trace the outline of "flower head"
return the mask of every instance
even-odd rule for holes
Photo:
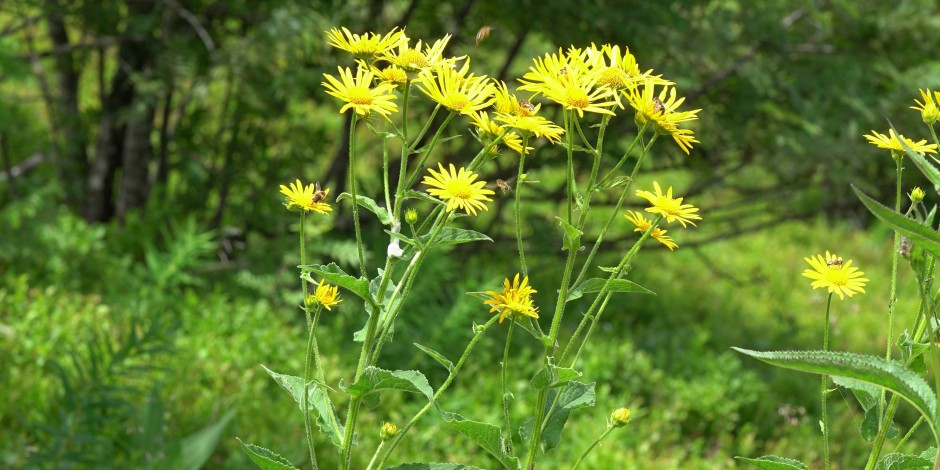
[[[929,89],[925,91],[920,89],[920,94],[923,99],[923,103],[915,99],[915,103],[918,105],[910,108],[921,111],[922,119],[924,123],[931,125],[936,122],[940,113],[940,105],[937,104],[940,102],[940,92],[932,92]]]
[[[522,139],[518,134],[512,131],[507,131],[503,126],[496,123],[490,119],[487,112],[483,111],[471,114],[471,122],[478,130],[478,136],[484,141],[489,142],[497,138],[502,135],[501,143],[518,154],[522,154]],[[532,150],[532,147],[526,147],[526,154]]]
[[[328,45],[349,52],[358,57],[363,58],[370,58],[382,54],[408,40],[403,31],[394,28],[388,33],[383,36],[375,33],[368,32],[360,35],[351,33],[346,27],[340,29],[334,28],[327,32]]]
[[[468,58],[459,70],[449,66],[440,66],[423,70],[418,79],[418,87],[424,94],[451,111],[468,115],[492,105],[493,86],[485,76],[476,76],[468,73],[470,62]]]
[[[329,213],[332,209],[328,203],[324,202],[329,193],[329,188],[320,190],[319,183],[304,186],[299,179],[287,186],[280,185],[280,191],[285,197],[284,205],[288,210],[309,212],[311,211],[323,214]]]
[[[629,103],[636,111],[635,121],[639,127],[649,122],[658,134],[671,136],[679,147],[688,155],[692,145],[698,142],[694,137],[694,133],[688,129],[681,129],[678,125],[698,119],[697,115],[700,109],[688,111],[678,111],[678,107],[683,103],[685,98],[677,98],[675,87],[663,86],[658,95],[655,94],[656,81],[648,79],[640,86],[623,91]]]
[[[614,427],[621,427],[625,425],[629,422],[631,414],[631,410],[628,408],[622,407],[615,410],[611,413],[611,425]]]
[[[412,225],[416,223],[418,218],[418,216],[417,211],[413,208],[408,208],[405,213],[405,219],[408,224]]]
[[[892,128],[887,135],[881,134],[873,130],[871,135],[864,136],[871,144],[875,145],[879,148],[891,150],[899,154],[906,153],[900,141],[903,140],[907,146],[916,152],[922,153],[937,153],[937,144],[927,144],[927,140],[921,140],[916,142],[910,139],[896,133]]]
[[[618,105],[613,89],[597,85],[598,76],[589,74],[581,50],[572,49],[566,54],[548,54],[542,59],[537,58],[534,65],[520,81],[524,84],[519,89],[537,93],[561,105],[568,110],[574,110],[581,117],[587,112],[611,115],[615,113],[608,108]]]
[[[696,214],[699,209],[690,204],[682,204],[684,198],[672,198],[672,187],[670,186],[664,195],[658,182],[654,182],[654,192],[639,190],[636,192],[637,196],[641,197],[647,200],[653,206],[646,209],[648,213],[661,214],[669,224],[676,220],[685,228],[687,223],[695,226],[694,220],[701,220],[700,216]]]
[[[911,202],[916,204],[922,201],[926,195],[923,189],[919,187],[914,187],[909,196]]]
[[[515,129],[523,134],[538,137],[544,137],[552,143],[559,142],[565,130],[550,121],[540,116],[528,116],[509,114],[496,113],[496,120],[506,125]]]
[[[476,209],[488,210],[483,201],[492,201],[488,196],[495,194],[493,190],[485,189],[486,181],[476,181],[478,175],[461,167],[458,172],[452,163],[447,171],[439,162],[439,171],[429,168],[430,175],[424,177],[422,183],[432,187],[427,190],[428,194],[439,198],[447,202],[446,211],[452,211],[459,208],[469,214],[476,215]]]
[[[329,285],[325,281],[321,280],[315,291],[315,293],[307,297],[306,302],[307,306],[319,305],[331,311],[332,307],[337,305],[343,301],[339,297],[338,286]]]
[[[625,47],[621,50],[620,46],[605,44],[599,50],[593,45],[585,50],[587,57],[586,61],[592,75],[596,77],[597,84],[614,90],[621,90],[636,87],[639,83],[650,80],[659,85],[672,85],[670,81],[662,79],[660,75],[653,75],[652,69],[641,73],[635,57],[630,53],[629,48]]]
[[[634,231],[637,232],[644,233],[649,230],[652,225],[652,221],[648,219],[639,212],[631,211],[627,211],[628,213],[624,214],[625,218],[631,222],[635,227]],[[670,236],[666,235],[667,230],[657,227],[652,230],[650,235],[655,239],[665,246],[671,251],[678,247],[677,245]]]
[[[392,101],[396,98],[392,92],[396,86],[391,83],[380,83],[374,87],[371,86],[374,76],[372,72],[363,67],[358,67],[354,78],[351,69],[338,67],[341,81],[328,74],[323,74],[327,81],[322,83],[329,94],[347,103],[340,110],[340,114],[352,108],[359,116],[366,116],[374,111],[386,117],[390,114],[398,110],[397,105]]]
[[[382,59],[409,72],[418,72],[430,68],[442,66],[452,66],[458,58],[443,58],[443,51],[452,36],[448,35],[430,45],[423,46],[420,39],[413,48],[408,45],[409,41],[406,40],[399,43],[396,50],[392,48],[381,55]]]
[[[397,427],[394,423],[388,422],[384,422],[381,427],[380,432],[380,436],[383,441],[387,441],[393,438],[397,435],[399,431]]]
[[[502,293],[487,290],[486,294],[492,297],[483,303],[492,307],[489,313],[499,312],[500,315],[499,320],[500,324],[508,316],[512,319],[518,318],[525,316],[538,319],[538,308],[534,306],[531,297],[532,294],[537,292],[528,283],[528,276],[524,277],[520,284],[520,274],[517,273],[511,284],[508,277],[504,279],[504,285]]]
[[[831,294],[836,294],[842,301],[845,295],[851,297],[857,293],[864,293],[864,287],[869,280],[863,277],[864,273],[852,265],[852,260],[847,261],[827,251],[825,255],[817,255],[803,259],[813,268],[804,270],[802,275],[813,280],[811,285],[814,289],[826,287]]]

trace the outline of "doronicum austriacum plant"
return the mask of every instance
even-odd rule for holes
[[[909,139],[898,133],[893,126],[885,134],[874,131],[864,137],[873,145],[889,151],[896,168],[896,189],[893,209],[881,204],[856,187],[851,188],[871,213],[894,231],[894,248],[891,266],[891,283],[886,315],[886,344],[884,357],[829,350],[830,315],[834,297],[838,298],[837,306],[857,294],[864,294],[868,280],[854,263],[828,251],[805,259],[810,267],[802,275],[812,279],[811,287],[828,289],[821,351],[778,351],[764,352],[735,348],[742,353],[773,365],[821,375],[820,394],[823,468],[830,469],[829,426],[827,403],[834,392],[854,395],[861,407],[859,434],[871,446],[864,469],[940,469],[940,423],[937,392],[940,386],[940,323],[937,313],[940,302],[940,290],[934,288],[935,266],[940,253],[940,236],[936,229],[937,205],[928,208],[925,202],[926,192],[917,186],[905,194],[902,189],[905,164],[913,164],[940,195],[940,161],[936,156],[940,142],[934,128],[938,118],[940,93],[920,90],[921,97],[912,108],[919,111],[933,141]],[[901,328],[895,325],[899,269],[910,269],[919,294],[919,302],[914,322]],[[780,470],[809,468],[803,461],[772,455],[757,458],[737,458],[759,468]],[[905,445],[921,427],[927,427],[935,445],[917,453],[905,453]],[[920,416],[907,430],[895,422],[896,411],[901,406],[912,406]],[[927,381],[929,370],[937,384],[936,390]]]
[[[300,406],[312,468],[318,468],[318,454],[337,452],[342,470],[368,458],[367,469],[389,468],[397,447],[429,412],[438,413],[451,431],[472,441],[492,457],[464,464],[409,463],[390,468],[455,469],[499,466],[509,469],[530,469],[562,443],[562,431],[571,411],[595,405],[595,383],[578,371],[579,360],[614,293],[652,293],[626,278],[643,244],[652,238],[673,251],[678,245],[665,226],[689,228],[701,220],[697,208],[674,195],[672,187],[654,182],[651,188],[635,190],[632,183],[657,139],[669,137],[686,155],[697,141],[692,130],[682,127],[697,118],[698,110],[684,110],[672,82],[641,68],[627,48],[614,45],[575,47],[538,57],[513,92],[507,84],[472,72],[470,58],[445,56],[449,35],[432,43],[414,42],[402,31],[355,34],[344,28],[328,31],[328,45],[349,53],[351,67],[339,67],[336,74],[324,74],[323,86],[341,105],[338,112],[350,114],[348,191],[331,200],[330,189],[298,180],[280,188],[285,207],[299,216],[299,276],[308,331],[304,371],[266,371]],[[480,298],[480,320],[472,325],[474,335],[456,361],[419,343],[413,345],[449,372],[444,382],[434,388],[419,370],[386,370],[376,366],[401,317],[425,314],[420,306],[407,302],[427,256],[446,256],[450,245],[493,241],[486,235],[468,228],[476,217],[487,212],[495,192],[478,174],[496,158],[518,160],[515,178],[495,181],[497,189],[514,197],[515,232],[518,267],[490,291],[467,293]],[[526,157],[540,144],[552,145],[566,156],[566,190],[556,218],[565,259],[560,286],[546,286],[526,265],[527,240],[523,236],[523,195],[533,180],[526,175]],[[459,376],[480,338],[493,328],[507,328],[501,371],[501,423],[480,422],[449,409],[445,393]],[[334,263],[320,264],[306,257],[305,219],[330,213],[338,202],[350,205],[357,246],[358,272],[347,273]],[[337,315],[347,315],[360,301],[364,308],[363,327],[352,335],[361,345],[353,376],[337,383],[327,383],[317,339],[319,325]],[[416,393],[427,403],[405,422],[381,424],[381,429],[357,430],[360,414],[377,405],[380,393]],[[381,141],[383,200],[376,201],[357,192],[358,135],[368,131]],[[545,351],[536,374],[528,380],[528,390],[518,396],[510,391],[510,345],[515,335],[518,341],[533,341]],[[434,151],[449,130],[466,125],[481,147],[474,157],[458,162],[435,162]],[[385,262],[371,266],[364,254],[361,216],[376,217],[388,239]],[[636,242],[613,267],[595,266],[595,259],[606,235],[638,231]],[[605,133],[612,119],[632,119],[638,129],[626,151],[620,156],[605,153]],[[608,421],[597,425],[597,438],[569,465],[575,469],[600,442],[629,423],[631,411],[614,403]],[[592,198],[603,192],[617,197],[613,210],[598,217],[599,232],[590,241],[584,229],[590,219]],[[294,469],[294,464],[270,450],[245,443],[244,448],[259,468]],[[434,109],[420,128],[413,125],[413,101],[433,101]],[[538,290],[558,290],[554,305],[536,305],[532,295]],[[513,424],[510,410],[524,399],[531,416]],[[562,123],[556,124],[542,115],[542,106],[561,106]],[[566,312],[570,301],[593,298],[586,311]],[[314,448],[316,432],[324,434],[336,449]],[[631,195],[646,206],[644,211],[622,211]],[[578,322],[572,331],[562,327],[567,314]],[[398,165],[397,181],[391,181],[392,165]]]

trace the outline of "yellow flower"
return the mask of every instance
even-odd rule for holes
[[[284,205],[290,210],[304,211],[307,212],[313,211],[321,214],[326,214],[332,210],[329,204],[324,202],[329,193],[329,188],[321,190],[318,183],[305,186],[298,179],[294,183],[290,183],[289,186],[280,185],[280,191],[285,197]]]
[[[358,67],[354,78],[350,68],[337,67],[342,81],[338,80],[329,74],[323,74],[327,81],[322,83],[329,94],[347,103],[340,110],[340,114],[349,109],[354,109],[356,113],[364,117],[374,111],[386,117],[390,114],[398,110],[397,105],[392,101],[396,98],[392,93],[396,85],[389,83],[381,83],[372,88],[371,86],[374,76],[372,72],[362,67]]]
[[[685,228],[687,223],[695,226],[694,220],[701,220],[700,216],[696,214],[699,209],[689,204],[682,204],[683,198],[672,198],[672,187],[670,186],[665,194],[663,194],[658,182],[653,182],[655,194],[648,191],[638,190],[636,195],[647,200],[653,206],[646,209],[648,213],[661,214],[669,224],[676,220]]]
[[[634,232],[645,233],[652,225],[652,221],[643,216],[641,213],[633,211],[628,211],[628,213],[623,216],[635,226]],[[666,235],[667,231],[658,227],[653,229],[650,235],[655,239],[665,246],[671,251],[678,247],[678,246],[670,236]]]
[[[901,135],[896,134],[892,128],[888,136],[879,133],[873,130],[871,135],[864,136],[871,144],[875,145],[879,148],[891,150],[901,154],[905,152],[899,139],[903,139],[907,146],[916,152],[923,153],[937,153],[937,144],[926,144],[927,140],[914,141]]]
[[[649,80],[658,85],[673,85],[670,81],[662,79],[660,75],[653,75],[652,69],[641,73],[635,57],[630,53],[629,48],[624,47],[622,54],[620,46],[604,44],[599,51],[593,44],[586,51],[587,57],[586,62],[589,67],[591,74],[596,76],[597,84],[615,90],[619,90],[636,87],[639,83]]]
[[[493,86],[484,75],[477,77],[472,74],[468,74],[470,62],[467,58],[460,70],[447,66],[440,66],[423,70],[418,79],[418,88],[425,94],[433,100],[451,111],[468,115],[487,107],[492,103]]]
[[[407,71],[412,72],[418,72],[429,68],[443,66],[452,66],[459,58],[443,58],[443,51],[452,36],[448,35],[430,45],[425,46],[422,53],[422,41],[419,40],[413,49],[408,44],[408,40],[400,42],[397,47],[397,51],[393,48],[382,54],[382,59]]]
[[[830,293],[835,293],[842,301],[845,295],[851,297],[857,293],[864,293],[864,287],[868,281],[857,267],[852,266],[852,260],[845,261],[841,258],[827,251],[825,257],[818,255],[803,259],[813,268],[804,270],[802,275],[813,280],[811,285],[814,289],[819,288],[827,288]]]
[[[520,316],[526,316],[538,319],[538,308],[534,306],[531,297],[532,294],[537,292],[528,283],[528,276],[524,277],[520,283],[520,274],[517,273],[511,283],[507,276],[504,280],[504,285],[502,293],[487,290],[486,294],[492,298],[483,302],[492,307],[489,313],[499,312],[500,315],[499,320],[500,324],[508,316],[512,319],[520,318]]]
[[[360,68],[366,68],[370,70],[380,82],[394,85],[396,87],[407,83],[408,77],[407,73],[402,69],[397,66],[390,64],[383,68],[380,68],[373,65],[370,65],[358,59],[357,63]]]
[[[922,119],[926,124],[931,125],[936,122],[940,113],[940,107],[938,107],[938,102],[940,102],[940,92],[934,92],[931,96],[931,90],[926,90],[920,89],[920,94],[924,101],[923,103],[915,99],[915,103],[918,105],[910,108],[921,111]]]
[[[677,111],[678,107],[683,103],[685,98],[676,98],[676,88],[664,85],[659,95],[655,95],[656,81],[647,78],[642,85],[635,88],[628,89],[623,92],[629,103],[636,111],[635,121],[639,127],[647,123],[651,124],[656,132],[662,135],[670,135],[683,151],[688,155],[692,143],[697,143],[691,130],[678,128],[680,124],[698,119],[697,115],[700,109],[688,111]]]
[[[601,114],[614,115],[609,108],[617,105],[616,95],[610,88],[597,86],[598,76],[591,76],[584,64],[581,51],[572,48],[564,57],[553,54],[547,54],[544,59],[536,59],[536,65],[519,81],[524,84],[519,89],[538,93],[570,110],[575,110],[581,118],[585,111]]]
[[[340,29],[334,28],[327,32],[328,45],[351,53],[358,57],[363,58],[375,57],[386,52],[402,43],[406,43],[408,40],[403,31],[396,31],[397,28],[393,28],[390,32],[383,36],[369,32],[362,34],[352,34],[346,27]]]
[[[307,303],[309,305],[319,305],[331,311],[333,306],[336,306],[343,301],[339,298],[338,286],[333,286],[328,284],[321,280],[313,295],[308,296]]]
[[[478,135],[484,142],[489,142],[503,134],[505,130],[504,127],[492,121],[487,112],[483,111],[471,114],[471,122],[479,131]],[[501,143],[510,149],[521,155],[522,153],[522,140],[520,136],[514,132],[510,131],[504,134]],[[532,150],[532,147],[526,147],[526,154]]]
[[[910,200],[915,204],[921,202],[924,198],[926,194],[925,194],[924,190],[919,187],[914,187],[909,196]]]
[[[553,143],[560,141],[563,134],[564,130],[548,120],[539,116],[533,116],[511,115],[496,113],[496,120],[516,129],[521,133],[535,136],[536,137],[544,137]]]
[[[494,108],[497,113],[521,116],[533,116],[537,114],[541,106],[540,104],[533,104],[527,100],[520,100],[513,94],[509,93],[507,85],[501,81],[496,81],[494,92]]]
[[[452,163],[447,171],[439,162],[439,172],[429,167],[430,176],[425,176],[422,182],[433,188],[427,190],[428,194],[435,196],[447,202],[446,211],[452,211],[459,208],[469,214],[476,215],[476,209],[488,210],[486,206],[482,201],[492,201],[486,196],[496,194],[491,190],[485,189],[486,181],[475,181],[478,175],[461,167],[458,172]]]

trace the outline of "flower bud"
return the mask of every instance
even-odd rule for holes
[[[621,427],[627,424],[630,420],[631,410],[628,408],[622,407],[615,410],[611,413],[611,425],[614,427]]]
[[[412,208],[410,208],[406,210],[405,217],[407,223],[411,225],[415,224],[417,222],[418,216],[417,212]]]
[[[393,438],[397,435],[399,430],[395,424],[390,422],[384,422],[381,428],[380,432],[380,436],[383,441],[387,441]]]
[[[305,306],[309,308],[316,306],[318,302],[316,296],[314,295],[308,295],[305,299]]]
[[[909,195],[910,200],[915,204],[920,202],[924,199],[925,195],[924,190],[919,187],[915,187]]]
[[[928,102],[921,110],[921,114],[923,122],[928,125],[933,125],[938,119],[938,115],[940,115],[940,110],[933,102]]]

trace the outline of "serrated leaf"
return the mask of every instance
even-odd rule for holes
[[[403,464],[394,467],[390,467],[388,470],[483,470],[476,467],[451,463],[409,463]]]
[[[913,405],[924,417],[936,440],[937,436],[937,398],[932,389],[925,380],[907,368],[897,363],[873,356],[831,351],[780,351],[762,352],[736,348],[732,349],[773,365],[813,373],[852,378],[879,386],[893,392]]]
[[[430,401],[433,399],[433,391],[424,375],[418,371],[389,371],[372,366],[368,366],[363,372],[359,379],[347,388],[347,392],[353,397],[363,397],[369,394],[380,392],[384,390],[397,390],[422,394]]]
[[[871,213],[890,227],[900,233],[906,236],[913,242],[919,245],[936,256],[940,256],[940,234],[916,221],[894,211],[888,208],[876,201],[854,186],[852,184],[852,189],[861,201]]]
[[[443,412],[441,417],[459,432],[472,440],[498,460],[502,466],[508,469],[515,470],[519,468],[519,462],[516,457],[508,455],[503,451],[500,427],[490,424],[466,419],[462,416],[455,413]]]
[[[361,195],[357,195],[356,198],[358,205],[368,210],[377,216],[380,222],[385,225],[391,225],[392,221],[387,209],[378,205],[374,200],[366,196]],[[339,195],[336,199],[337,202],[347,199],[352,199],[352,195],[346,192]]]
[[[349,275],[333,262],[328,265],[310,265],[303,267],[308,271],[316,274],[327,282],[342,287],[370,304],[372,300],[369,296],[369,284],[367,280]],[[320,281],[314,280],[310,275],[305,273],[304,277],[308,282],[315,283]]]
[[[892,453],[884,456],[876,465],[875,470],[929,470],[933,468],[933,462],[925,458],[914,455],[898,453]]]
[[[453,372],[454,368],[453,363],[440,353],[434,350],[417,343],[413,343],[416,347],[446,368],[449,372]]]
[[[321,432],[330,439],[332,443],[338,447],[342,446],[342,437],[344,433],[344,426],[340,424],[336,417],[334,408],[327,392],[320,384],[311,383],[307,388],[307,410],[314,410],[317,414],[317,424]],[[285,390],[292,396],[299,408],[303,411],[303,379],[299,377],[277,373],[262,365],[260,366]]]
[[[909,158],[913,161],[915,165],[934,187],[935,191],[940,193],[940,170],[923,157],[924,156],[919,153],[912,150],[903,139],[897,139],[900,143]],[[898,135],[899,135],[891,122],[889,121],[891,128]]]
[[[441,200],[427,194],[427,193],[411,189],[408,189],[403,194],[403,199],[417,199],[427,201],[435,204],[442,205],[446,205],[446,203]]]
[[[265,448],[249,444],[245,444],[242,440],[238,439],[251,459],[257,466],[263,470],[298,470],[289,461],[277,454]]]
[[[557,216],[556,218],[563,230],[564,241],[563,243],[564,249],[569,251],[573,250],[576,251],[580,249],[580,242],[583,232],[569,224],[568,222]]]
[[[556,448],[560,442],[562,432],[571,411],[581,408],[595,406],[595,383],[584,384],[580,382],[570,381],[562,387],[549,390],[545,406],[546,414],[551,412],[541,433],[540,440],[540,446],[544,453]],[[530,417],[523,424],[519,431],[524,443],[532,438],[533,422]]]
[[[558,367],[550,363],[537,372],[530,381],[530,386],[535,390],[540,390],[547,387],[554,387],[559,386],[576,379],[580,378],[583,374],[571,368]]]
[[[763,470],[807,470],[807,466],[800,461],[777,456],[769,455],[754,459],[737,456],[735,459],[743,461]]]
[[[596,278],[590,278],[581,283],[569,292],[567,301],[575,300],[581,297],[586,293],[590,293],[601,292],[608,283],[608,279]],[[633,293],[637,293],[651,295],[656,295],[656,293],[633,282],[625,279],[610,280],[610,284],[606,290],[610,292]]]
[[[434,240],[432,245],[441,245],[439,246],[453,245],[478,241],[493,241],[490,237],[482,233],[471,230],[445,226],[441,228]],[[427,234],[419,237],[419,241],[424,245],[428,244],[431,234]]]

